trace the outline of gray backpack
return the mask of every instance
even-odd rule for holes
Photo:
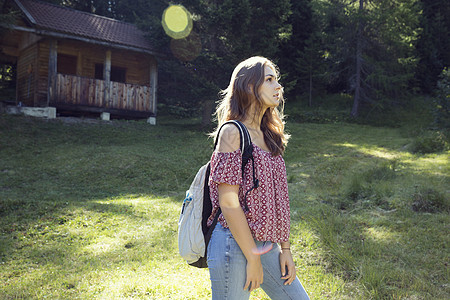
[[[197,173],[189,189],[186,193],[186,197],[183,202],[178,224],[178,242],[179,252],[182,258],[186,260],[188,264],[196,267],[203,268],[207,268],[206,250],[214,228],[217,223],[219,215],[221,214],[220,207],[213,220],[211,227],[207,227],[207,221],[212,212],[212,205],[210,197],[209,188],[210,162],[201,167]],[[250,191],[258,187],[259,183],[255,175],[255,169],[253,155],[253,147],[250,136],[246,127],[239,121],[234,120],[224,123],[219,130],[215,142],[214,151],[217,146],[219,134],[225,124],[233,124],[238,127],[240,134],[240,147],[242,155],[242,172],[243,176],[245,166],[250,159],[252,160],[253,182],[253,187],[246,192],[245,199]],[[245,208],[248,212],[248,207],[245,200]]]

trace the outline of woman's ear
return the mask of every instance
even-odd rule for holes
[[[249,93],[253,93],[254,91],[254,86],[251,84],[250,83],[247,87],[247,92]]]

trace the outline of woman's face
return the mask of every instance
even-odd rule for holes
[[[282,86],[278,83],[275,70],[269,66],[265,66],[264,71],[264,80],[263,84],[259,88],[259,94],[262,101],[263,107],[264,105],[264,110],[268,108],[276,107],[279,105],[282,94]]]

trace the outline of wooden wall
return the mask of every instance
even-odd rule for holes
[[[48,101],[47,97],[48,91],[48,74],[49,52],[50,50],[48,41],[44,40],[44,41],[38,43],[38,52],[39,78],[37,84],[36,90],[37,98],[37,102],[41,103],[40,107],[41,106],[48,106]],[[44,104],[46,105],[41,105]]]
[[[106,55],[108,48],[95,45],[67,40],[58,40],[58,53],[75,56],[78,58],[78,64],[77,75],[82,77],[95,78],[95,64],[104,64]],[[126,83],[145,85],[149,85],[150,79],[150,73],[149,69],[150,61],[149,57],[150,56],[135,52],[116,49],[110,49],[112,53],[111,56],[111,65],[116,67],[125,68],[126,70]]]
[[[17,63],[17,93],[18,101],[27,106],[35,106],[35,96],[36,84],[38,79],[37,74],[37,65],[36,65],[38,54],[37,48],[38,50],[37,44],[34,44],[21,51]]]

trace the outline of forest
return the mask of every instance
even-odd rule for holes
[[[308,107],[313,107],[330,95],[341,95],[346,99],[340,108],[346,110],[351,118],[367,119],[371,115],[383,116],[387,111],[406,108],[416,96],[426,96],[426,102],[436,110],[440,118],[448,118],[448,100],[439,98],[438,93],[448,94],[449,73],[445,71],[450,62],[450,45],[449,30],[450,2],[443,0],[268,0],[181,0],[176,2],[163,0],[48,0],[53,3],[135,24],[145,32],[157,50],[167,55],[159,63],[159,101],[161,108],[180,115],[193,115],[203,111],[203,121],[207,123],[219,91],[226,88],[231,72],[235,65],[249,56],[262,55],[274,60],[279,67],[287,101],[301,102]],[[170,37],[164,29],[162,17],[168,7],[175,4],[182,5],[189,17],[190,26],[187,34]],[[335,106],[329,100],[326,105]]]

